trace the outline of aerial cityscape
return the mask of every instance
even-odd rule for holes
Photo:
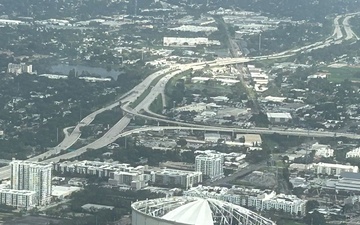
[[[69,0],[0,0],[0,225],[331,225],[360,225],[360,0]]]

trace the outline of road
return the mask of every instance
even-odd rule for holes
[[[260,170],[262,168],[266,166],[266,162],[260,162],[260,163],[248,165],[248,166],[242,169],[238,170],[229,176],[223,178],[212,182],[209,182],[208,185],[215,186],[217,186],[227,184],[232,181],[238,178],[238,177],[242,177],[247,175],[256,170]]]
[[[333,37],[335,37],[337,39],[341,39],[343,38],[343,34],[339,23],[339,19],[342,18],[342,15],[338,15],[338,17],[337,15],[333,22],[334,26],[334,32],[332,36]]]
[[[353,14],[351,14],[345,17],[343,21],[343,25],[346,35],[345,41],[346,40],[350,40],[354,38],[356,38],[356,40],[360,40],[358,36],[354,33],[349,22],[350,19],[357,15],[360,15],[357,13]]]
[[[121,102],[133,102],[144,92],[157,77],[165,75],[158,83],[154,85],[150,92],[141,103],[137,105],[131,113],[137,116],[144,116],[137,113],[142,110],[148,110],[151,103],[159,94],[164,94],[165,85],[171,78],[180,72],[190,69],[200,69],[206,66],[222,66],[250,62],[255,60],[274,59],[288,57],[304,50],[309,50],[327,46],[334,43],[334,40],[329,39],[324,42],[319,42],[296,49],[270,55],[251,58],[223,58],[208,62],[201,62],[182,65],[175,65],[152,74],[147,77],[143,81],[121,97]],[[46,162],[56,162],[62,159],[67,159],[75,157],[90,149],[97,149],[105,146],[114,141],[119,137],[132,134],[129,132],[122,132],[132,119],[126,115],[101,137],[95,141],[75,151],[44,160]],[[65,137],[63,141],[57,146],[44,153],[29,159],[31,161],[36,161],[51,157],[57,154],[61,151],[69,148],[82,136],[80,131],[81,127],[89,125],[94,119],[96,115],[119,105],[119,101],[110,105],[100,109],[83,118],[75,127],[71,134]],[[315,137],[325,137],[334,136],[337,134],[330,132],[324,132],[290,131],[292,130],[282,131],[279,130],[278,133],[288,135],[297,135],[302,136],[306,134]],[[250,130],[246,129],[234,129],[241,132],[274,133],[274,129],[272,131],[255,128]],[[5,179],[10,176],[9,167],[2,167],[0,170],[0,179]],[[334,19],[335,28],[334,33],[336,36],[335,41],[343,34],[339,28],[338,19]],[[214,129],[222,131],[233,131],[234,128],[207,127],[209,130]],[[342,136],[352,138],[359,138],[358,135],[348,134],[342,134],[338,133],[337,136]],[[195,125],[178,122],[179,125],[190,126],[195,126]],[[148,119],[160,119],[149,116]],[[196,125],[198,127],[202,125]]]

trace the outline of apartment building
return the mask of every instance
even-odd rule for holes
[[[355,148],[357,149],[354,149],[346,153],[346,158],[360,158],[360,148]]]
[[[166,169],[161,169],[157,171],[152,171],[151,173],[151,177],[152,181],[154,184],[175,186],[180,187],[186,189],[190,188],[202,182],[202,172],[178,170],[172,169],[168,169],[164,168]]]
[[[212,198],[221,200],[229,202],[238,205],[254,209],[258,211],[266,211],[272,209],[281,211],[289,214],[293,216],[304,216],[306,213],[306,204],[307,200],[303,200],[293,195],[277,194],[273,191],[269,190],[249,189],[243,188],[238,188],[234,187],[229,189],[224,187],[214,187],[198,186],[183,192],[185,196],[189,196],[207,198]]]
[[[52,169],[52,164],[46,164],[34,162],[17,160],[13,160],[10,164],[11,170],[11,189],[16,190],[23,190],[34,191],[36,194],[35,199],[37,205],[45,205],[51,202],[51,191]]]
[[[36,192],[34,191],[22,190],[4,189],[0,189],[0,204],[11,206],[19,208],[30,209],[36,206],[37,205],[36,196]]]
[[[128,164],[99,162],[91,161],[74,161],[72,162],[61,162],[54,164],[54,170],[64,174],[68,173],[72,173],[92,175],[109,178],[109,183],[113,185],[124,186],[136,190],[138,190],[146,186],[149,181],[153,182],[154,184],[165,185],[173,185],[182,187],[187,189],[198,183],[202,182],[202,173],[200,172],[189,171],[161,168],[148,168],[148,166],[142,166],[132,167]]]
[[[18,75],[24,73],[30,73],[34,72],[32,70],[32,65],[28,65],[24,63],[17,64],[11,63],[9,63],[8,66],[7,72],[13,74]]]
[[[203,176],[206,176],[210,178],[208,179],[215,180],[219,179],[224,176],[223,167],[224,162],[224,158],[222,154],[214,153],[208,153],[206,154],[201,154],[196,156],[195,159],[195,170],[198,172],[202,172]]]

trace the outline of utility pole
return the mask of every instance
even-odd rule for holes
[[[262,35],[260,31],[259,36],[259,52],[261,55],[261,37]]]
[[[134,6],[135,4],[134,15],[137,16],[137,10],[138,4],[137,0],[133,0],[135,1]]]

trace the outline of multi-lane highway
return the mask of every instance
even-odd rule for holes
[[[206,66],[222,66],[250,62],[255,60],[272,59],[288,57],[296,54],[305,50],[308,51],[319,48],[325,47],[338,41],[342,41],[344,36],[341,30],[339,23],[341,16],[334,18],[334,33],[332,38],[306,46],[300,48],[271,55],[251,58],[225,58],[207,62],[201,62],[182,65],[175,65],[152,74],[145,79],[131,90],[122,96],[121,101],[129,103],[135,101],[143,92],[149,88],[152,82],[160,76],[164,76],[151,89],[150,93],[133,109],[128,109],[126,103],[123,109],[136,116],[145,116],[138,113],[142,110],[149,111],[149,107],[155,98],[160,94],[164,95],[165,84],[174,76],[189,69],[199,70]],[[111,128],[101,137],[95,141],[83,147],[68,153],[54,157],[51,156],[58,154],[61,150],[65,150],[72,146],[77,141],[81,135],[80,128],[90,124],[94,119],[97,114],[113,108],[119,105],[119,101],[113,104],[100,109],[83,118],[75,127],[71,134],[66,136],[60,144],[47,152],[29,159],[29,160],[36,161],[51,157],[53,158],[43,160],[46,162],[56,162],[62,159],[69,159],[77,156],[90,149],[97,149],[105,146],[114,141],[120,137],[130,135],[134,133],[154,129],[169,129],[172,127],[155,127],[138,129],[131,131],[123,132],[124,128],[130,123],[131,117],[125,116]],[[256,133],[272,133],[276,132],[280,134],[301,136],[326,137],[341,136],[351,138],[359,138],[359,136],[352,134],[314,131],[294,130],[273,130],[258,128],[245,129],[217,127],[212,127],[190,124],[182,122],[175,122],[182,126],[181,129],[192,129],[218,131]],[[9,167],[2,167],[0,170],[0,179],[4,179],[10,177]],[[349,28],[346,36],[353,34],[347,20],[343,19],[344,26]],[[159,120],[159,115],[150,112],[151,116],[146,116],[149,119],[154,119]],[[162,116],[161,120],[174,123],[173,121],[167,119]],[[173,129],[178,129],[181,127],[173,127]]]
[[[346,36],[345,40],[350,40],[354,38],[357,40],[360,40],[358,36],[356,35],[352,29],[350,24],[349,21],[352,18],[357,15],[359,15],[359,13],[355,13],[353,14],[348,15],[344,18],[343,22],[343,26],[346,34]]]

